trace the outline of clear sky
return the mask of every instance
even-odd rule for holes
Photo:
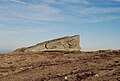
[[[82,50],[89,50],[110,49],[120,49],[120,0],[0,0],[0,49],[1,51],[6,50],[13,50],[20,47],[30,46],[45,40],[72,35],[80,35],[81,39],[80,45],[81,45]]]

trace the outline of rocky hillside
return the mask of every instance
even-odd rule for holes
[[[5,54],[0,54],[0,81],[120,81],[120,51],[118,50],[99,50],[101,51],[89,52],[71,51],[64,51],[38,52],[17,52]]]

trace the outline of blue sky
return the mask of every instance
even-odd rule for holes
[[[60,37],[72,35],[80,35],[81,39],[80,43],[82,50],[89,50],[110,49],[120,49],[120,0],[0,0],[0,50],[13,50],[20,47],[30,46],[45,40],[47,40]]]

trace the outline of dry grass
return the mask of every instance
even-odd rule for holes
[[[65,81],[65,77],[67,77],[67,80],[70,81],[120,81],[120,51],[118,50],[101,50],[93,52],[89,52],[69,51],[55,51],[37,52],[16,52],[5,54],[0,54],[0,81]]]

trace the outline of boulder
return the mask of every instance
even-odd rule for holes
[[[35,45],[25,48],[24,52],[30,52],[45,51],[59,51],[57,50],[61,51],[63,50],[66,51],[77,51],[75,50],[79,51],[80,49],[80,36],[79,35],[75,35],[73,36],[68,36],[60,38],[47,41],[39,43]]]

